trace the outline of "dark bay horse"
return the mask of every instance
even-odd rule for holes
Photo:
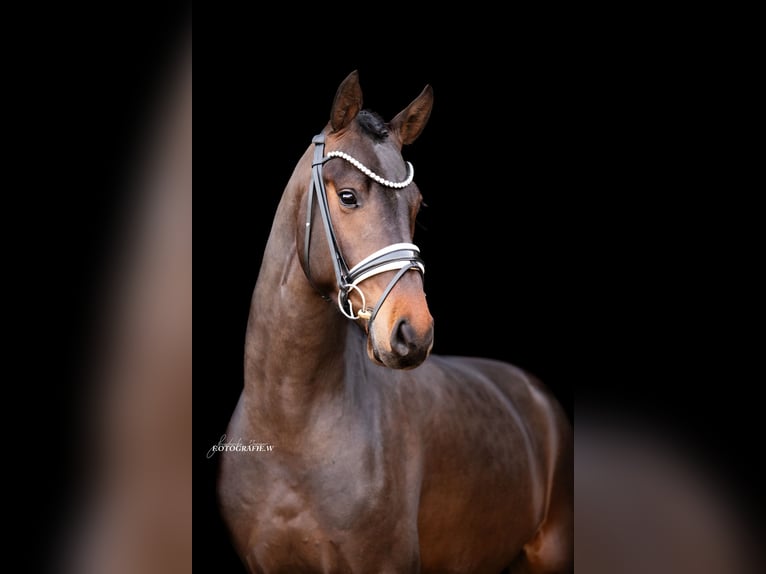
[[[246,336],[244,388],[226,433],[229,441],[269,443],[273,451],[222,453],[218,490],[222,513],[235,547],[251,573],[427,573],[572,572],[573,551],[573,447],[570,423],[553,397],[538,380],[512,365],[488,359],[432,356],[433,324],[423,290],[423,262],[412,238],[421,195],[413,180],[413,166],[402,159],[401,148],[417,139],[429,117],[434,99],[430,86],[388,123],[365,109],[356,71],[340,84],[332,106],[330,120],[296,165],[279,204],[253,295]]]

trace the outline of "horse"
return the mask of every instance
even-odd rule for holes
[[[428,573],[571,572],[573,559],[573,447],[571,423],[554,396],[539,379],[516,366],[490,358],[432,355],[434,323],[426,302],[423,283],[425,264],[412,238],[422,195],[414,181],[414,167],[402,158],[402,147],[416,141],[430,117],[434,99],[431,85],[390,121],[364,108],[357,70],[340,83],[331,106],[330,119],[297,163],[279,202],[250,304],[244,347],[244,386],[225,434],[233,446],[221,454],[217,487],[218,504],[235,550],[250,573]]]

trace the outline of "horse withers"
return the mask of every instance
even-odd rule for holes
[[[315,137],[289,178],[276,214],[252,298],[245,343],[245,385],[227,430],[228,439],[246,444],[268,444],[269,448],[222,453],[218,488],[221,510],[236,550],[251,573],[428,573],[571,572],[573,556],[573,447],[571,426],[559,404],[538,379],[509,364],[489,359],[432,355],[433,323],[423,290],[424,263],[412,239],[421,196],[413,179],[414,167],[402,158],[401,149],[419,136],[429,117],[434,97],[430,86],[389,122],[362,108],[362,91],[355,71],[338,86],[328,125]]]

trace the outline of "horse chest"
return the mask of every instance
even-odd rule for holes
[[[302,463],[293,459],[273,465],[266,474],[271,478],[262,485],[256,520],[250,542],[253,556],[263,571],[270,571],[269,566],[291,564],[296,571],[309,566],[320,571],[343,572],[364,572],[369,564],[411,564],[417,561],[416,536],[411,535],[416,523],[416,509],[407,504],[393,486],[396,481],[390,476],[380,476],[369,472],[375,466],[374,459],[381,454],[351,447],[350,453],[339,450],[333,454],[328,452],[325,460],[308,457]],[[413,525],[411,530],[395,528],[400,521]],[[351,459],[357,464],[350,467]]]
[[[258,518],[250,539],[250,558],[262,572],[279,571],[286,568],[303,571],[308,566],[320,571],[331,571],[336,572],[351,571],[341,546],[343,539],[342,534],[322,512],[317,506],[313,493],[308,489],[285,483],[275,483],[270,486],[270,493],[259,509]]]

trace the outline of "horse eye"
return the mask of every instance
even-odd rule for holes
[[[357,199],[354,193],[348,190],[343,190],[338,193],[340,200],[342,204],[348,207],[353,207],[357,206]]]

